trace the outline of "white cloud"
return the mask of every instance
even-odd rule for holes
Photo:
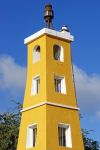
[[[13,92],[19,91],[24,88],[25,84],[26,76],[26,68],[21,66],[17,64],[16,64],[15,60],[11,57],[7,55],[4,55],[0,56],[0,88],[3,89],[10,89],[12,93]]]
[[[95,114],[98,116],[100,116],[100,75],[95,74],[91,75],[89,75],[83,70],[79,68],[75,65],[74,66],[74,72],[75,80],[77,95],[78,102],[81,109],[81,112],[84,116],[84,112],[86,114],[94,115]],[[15,92],[15,93],[24,89],[25,85],[26,77],[26,68],[17,64],[13,58],[9,56],[5,56],[5,55],[0,57],[0,89],[10,89],[8,90],[12,93]]]
[[[100,75],[96,74],[88,75],[86,72],[74,65],[74,73],[76,86],[77,96],[78,101],[79,105],[81,108],[81,112],[84,113],[86,112],[86,115],[87,113],[92,115],[93,114],[100,111]]]
[[[97,117],[100,118],[100,111],[97,111]]]

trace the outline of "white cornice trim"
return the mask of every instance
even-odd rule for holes
[[[39,104],[26,108],[22,109],[21,112],[24,112],[30,110],[34,108],[39,107],[43,105],[48,105],[60,107],[74,110],[80,110],[80,108],[67,105],[57,104],[59,103],[46,102],[44,102]]]
[[[40,106],[45,105],[45,102],[39,104],[26,108],[22,109],[21,112],[27,111]]]
[[[70,42],[74,40],[74,37],[69,33],[71,32],[63,32],[65,33],[57,31],[51,29],[45,28],[42,29],[34,34],[24,39],[24,44],[27,44],[32,41],[36,39],[45,34],[48,35],[49,35],[60,38],[70,41]]]
[[[46,102],[47,105],[50,105],[60,107],[71,109],[77,110],[81,110],[79,108],[67,105],[59,104],[58,103]]]

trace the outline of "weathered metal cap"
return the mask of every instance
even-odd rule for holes
[[[44,18],[47,24],[47,26],[49,29],[52,22],[53,17],[54,19],[54,11],[52,9],[52,5],[51,4],[47,4],[46,6],[45,4],[44,17]]]

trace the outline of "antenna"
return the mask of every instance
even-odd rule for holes
[[[52,9],[52,5],[51,4],[47,4],[46,6],[45,4],[44,17],[46,23],[46,27],[49,28],[50,28],[52,24],[52,20],[54,17],[54,11]]]

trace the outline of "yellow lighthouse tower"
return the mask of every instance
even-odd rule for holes
[[[70,45],[73,40],[73,37],[66,26],[62,27],[62,31],[57,31],[50,29],[50,27],[53,17],[53,11],[51,5],[46,5],[44,15],[47,24],[47,28],[44,28],[41,30],[25,39],[24,42],[27,46],[28,50],[28,57],[27,76],[26,87],[25,91],[24,102],[22,112],[22,116],[19,135],[17,150],[76,150],[84,150],[81,131],[80,125],[79,116],[75,93],[73,75],[71,57],[71,50]]]

